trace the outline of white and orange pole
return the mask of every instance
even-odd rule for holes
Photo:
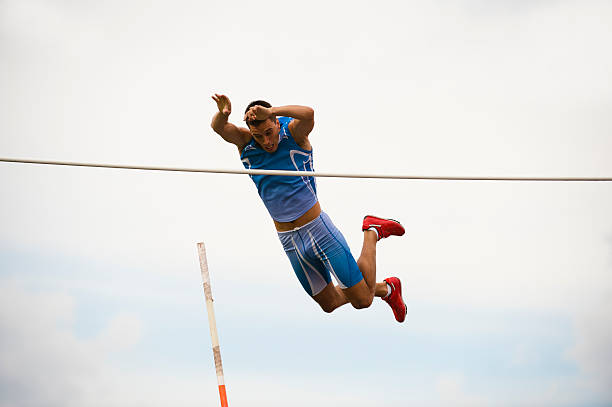
[[[213,301],[208,268],[204,243],[201,242],[197,244],[199,259],[208,315],[212,346],[218,384],[220,399],[221,403],[221,407],[228,407],[228,405],[221,358],[219,343],[214,312]]]

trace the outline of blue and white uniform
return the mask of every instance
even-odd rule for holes
[[[290,222],[296,220],[310,209],[317,201],[315,177],[299,177],[268,175],[251,175],[261,198],[273,219],[279,222]],[[286,117],[278,117],[280,124],[279,141],[277,151],[270,153],[266,151],[253,139],[244,147],[241,153],[241,159],[245,169],[265,169],[270,170],[313,171],[313,152],[302,148],[295,142],[289,130],[288,125],[294,119]]]
[[[313,296],[321,292],[330,281],[333,274],[341,288],[352,287],[364,278],[341,232],[336,228],[327,214],[322,212],[320,216],[303,226],[287,232],[278,232],[279,238],[295,272],[299,280],[306,292]]]
[[[332,273],[342,288],[351,287],[364,279],[341,232],[334,226],[327,214],[322,213],[319,217],[303,226],[287,232],[278,232],[279,238],[297,276],[304,289],[312,296],[318,294],[331,280]],[[316,184],[314,177],[298,177],[267,175],[250,175],[261,198],[273,219],[279,222],[290,222],[299,218],[317,203]],[[279,117],[280,127],[278,148],[275,152],[269,153],[259,146],[253,138],[241,151],[241,159],[245,169],[289,170],[314,171],[312,151],[301,148],[294,140],[287,125],[294,119],[286,117]]]

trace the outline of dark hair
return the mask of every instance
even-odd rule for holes
[[[256,106],[262,106],[267,108],[271,108],[272,106],[271,104],[265,101],[261,100],[257,100],[248,104],[248,105],[245,110],[245,115],[251,107]],[[256,126],[260,124],[266,120],[252,120],[246,122],[248,126]],[[269,116],[274,119],[275,119],[275,116]]]

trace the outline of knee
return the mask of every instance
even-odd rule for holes
[[[319,304],[321,308],[325,313],[329,313],[333,312],[336,308],[333,304]]]
[[[367,308],[372,304],[373,300],[373,295],[369,297],[359,298],[353,301],[351,301],[351,305],[355,308],[358,309],[362,309]]]

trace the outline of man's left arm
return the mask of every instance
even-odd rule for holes
[[[308,142],[308,137],[314,126],[314,111],[311,107],[295,105],[288,105],[290,106],[272,107],[271,109],[273,114],[277,116],[284,116],[294,118],[289,124],[289,130],[297,144],[310,150],[310,146]]]
[[[250,119],[264,119],[266,114],[271,115],[290,117],[294,119],[289,123],[289,129],[295,141],[302,147],[307,146],[307,149],[311,149],[307,138],[314,126],[314,111],[311,107],[296,105],[289,105],[277,107],[265,108],[261,106],[253,106],[245,115],[245,120]]]

